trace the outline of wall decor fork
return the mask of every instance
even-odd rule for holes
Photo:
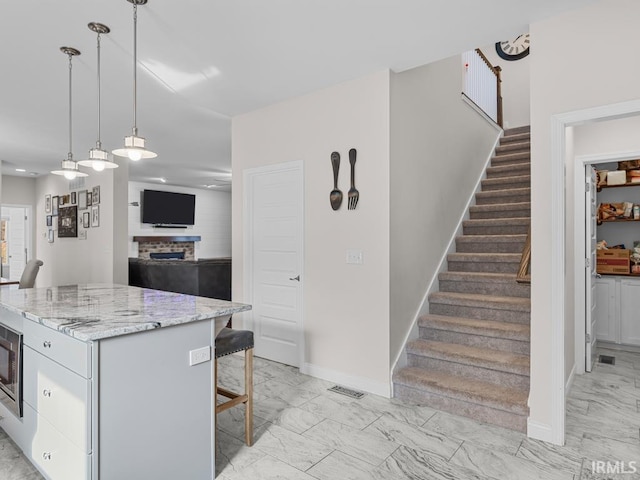
[[[355,148],[349,149],[349,160],[351,168],[351,187],[348,192],[348,210],[354,210],[358,204],[359,198],[359,191],[355,187],[355,175],[356,153],[357,153]]]

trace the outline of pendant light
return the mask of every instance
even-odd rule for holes
[[[127,157],[134,162],[143,158],[154,158],[158,155],[150,150],[145,149],[145,138],[138,136],[136,106],[137,108],[137,6],[146,4],[148,0],[126,0],[133,4],[134,46],[133,50],[134,70],[133,95],[133,124],[132,135],[125,137],[125,147],[120,149],[113,150],[113,155]]]
[[[90,30],[97,34],[97,112],[98,128],[97,139],[95,148],[90,149],[88,159],[77,161],[78,165],[86,167],[91,167],[96,171],[102,171],[106,168],[110,169],[118,167],[118,164],[109,160],[109,153],[102,149],[101,138],[101,81],[100,68],[101,64],[100,57],[100,39],[102,34],[107,34],[111,31],[106,25],[96,22],[92,22],[87,25]]]
[[[70,47],[60,47],[61,51],[68,56],[69,62],[69,150],[67,159],[62,161],[61,169],[52,171],[51,174],[62,175],[69,180],[73,180],[77,177],[84,177],[88,176],[86,173],[79,171],[77,163],[73,160],[72,147],[72,58],[81,54],[80,50]]]

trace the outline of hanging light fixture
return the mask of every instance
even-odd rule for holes
[[[72,58],[82,53],[78,50],[71,47],[60,47],[61,51],[68,56],[69,62],[69,150],[67,159],[62,161],[61,169],[52,171],[51,174],[62,175],[69,180],[73,180],[77,177],[84,177],[88,176],[86,173],[79,171],[77,163],[73,160],[72,147]]]
[[[158,155],[150,150],[145,149],[145,138],[138,136],[137,121],[137,113],[136,109],[137,105],[137,6],[146,4],[148,0],[126,0],[133,4],[134,36],[134,46],[133,50],[134,70],[133,95],[133,128],[132,135],[125,137],[125,147],[120,149],[113,150],[113,155],[127,157],[134,162],[143,158],[154,158]]]
[[[107,34],[111,31],[106,25],[96,22],[92,22],[87,25],[90,30],[97,34],[97,93],[98,131],[96,144],[95,148],[90,149],[88,159],[77,161],[78,165],[86,167],[91,167],[96,171],[102,171],[106,168],[117,168],[118,164],[109,160],[109,153],[102,149],[101,138],[101,81],[100,68],[101,64],[100,57],[100,39],[102,34]]]

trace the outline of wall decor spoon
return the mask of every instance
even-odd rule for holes
[[[333,152],[331,155],[331,162],[333,170],[334,184],[334,188],[330,194],[330,203],[333,210],[337,210],[340,208],[343,198],[343,193],[339,190],[337,185],[339,168],[340,166],[340,156],[338,152]]]

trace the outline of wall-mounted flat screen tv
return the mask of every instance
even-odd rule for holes
[[[194,225],[195,209],[195,195],[189,194],[163,191],[149,190],[144,189],[141,193],[141,221],[146,224],[165,225]]]

